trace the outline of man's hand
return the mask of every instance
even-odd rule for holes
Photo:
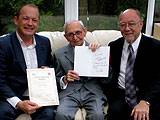
[[[40,108],[37,104],[32,102],[28,100],[23,100],[25,101],[21,101],[17,103],[16,107],[21,110],[28,114],[32,114],[32,113],[36,112],[36,110]]]
[[[139,104],[136,105],[132,111],[131,116],[133,116],[134,120],[149,120],[149,104],[147,104],[147,102],[143,100],[142,99],[139,103]]]
[[[95,50],[98,49],[101,45],[97,43],[90,43],[89,46],[89,50],[90,48],[93,52],[97,51]]]
[[[69,70],[66,76],[65,75],[64,83],[67,84],[68,82],[72,82],[76,80],[79,80],[80,78],[78,74],[79,73],[77,73],[73,70]]]

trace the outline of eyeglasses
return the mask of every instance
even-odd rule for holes
[[[140,21],[136,22],[130,22],[126,23],[124,22],[123,24],[123,22],[119,24],[119,26],[121,29],[125,29],[127,26],[132,29],[133,28],[137,25]]]
[[[82,33],[82,31],[76,31],[74,32],[66,33],[65,36],[68,37],[73,38],[75,34],[77,37],[81,37]]]

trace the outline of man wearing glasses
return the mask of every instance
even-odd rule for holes
[[[105,101],[106,103],[106,98],[102,90],[101,84],[107,82],[108,80],[107,78],[85,77],[80,77],[77,72],[76,73],[73,69],[74,63],[74,47],[77,46],[86,46],[89,44],[83,40],[85,36],[87,31],[82,22],[80,21],[75,20],[65,24],[64,28],[65,32],[64,36],[65,36],[69,43],[68,45],[56,51],[54,57],[55,67],[56,73],[56,77],[61,90],[59,94],[60,100],[60,104],[58,107],[56,115],[56,120],[73,120],[78,109],[84,107],[87,113],[86,118],[88,120],[104,120],[103,108]],[[97,44],[93,44],[89,47],[93,50],[97,48]]]
[[[121,33],[123,37],[115,41],[110,43],[111,61],[110,61],[113,72],[113,79],[111,83],[108,87],[107,95],[109,104],[108,116],[107,120],[160,120],[159,114],[160,112],[160,55],[159,57],[160,49],[160,42],[152,38],[148,37],[141,33],[142,28],[143,26],[143,22],[139,11],[134,9],[127,9],[120,14],[119,19],[119,25]]]

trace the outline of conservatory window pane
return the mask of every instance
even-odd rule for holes
[[[144,1],[140,0],[79,0],[79,13],[80,15],[79,19],[81,19],[88,28],[91,31],[99,29],[113,29],[118,30],[118,16],[120,12],[121,11],[128,8],[136,8],[140,10],[144,17],[144,20],[146,17],[148,0]]]

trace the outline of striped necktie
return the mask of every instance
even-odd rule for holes
[[[135,59],[134,51],[131,44],[130,46],[129,44],[128,49],[129,53],[127,62],[126,66],[125,81],[125,97],[126,101],[129,105],[130,107],[134,107],[137,103],[136,89],[135,82],[133,76],[133,71]]]

